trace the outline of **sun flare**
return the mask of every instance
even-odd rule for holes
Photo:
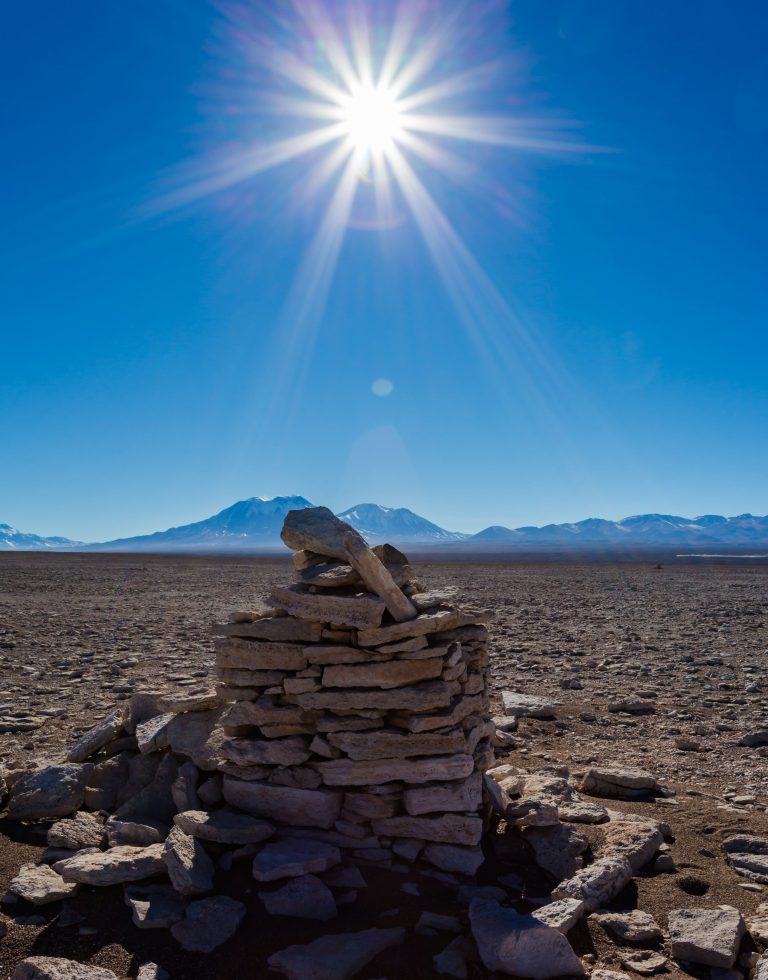
[[[361,84],[342,100],[340,117],[347,138],[352,148],[369,154],[386,153],[403,134],[406,119],[394,94],[386,87]]]

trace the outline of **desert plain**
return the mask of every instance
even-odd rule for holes
[[[727,864],[721,841],[736,833],[768,835],[768,749],[748,737],[768,727],[768,562],[734,560],[686,561],[667,556],[660,560],[569,562],[440,559],[413,560],[424,587],[456,586],[461,604],[490,610],[492,714],[501,714],[502,690],[545,696],[556,704],[553,719],[522,718],[497,749],[498,760],[530,769],[565,766],[575,776],[592,765],[640,767],[651,772],[670,794],[653,802],[610,801],[610,806],[668,822],[672,829],[667,870],[643,869],[614,904],[650,912],[663,929],[672,910],[735,905],[749,921],[768,889],[739,875]],[[0,766],[15,768],[43,758],[59,758],[73,740],[136,690],[207,689],[213,655],[210,627],[235,609],[246,608],[293,573],[289,558],[11,554],[0,556]],[[17,961],[30,954],[63,956],[112,969],[119,977],[134,977],[141,962],[156,961],[175,979],[268,975],[260,965],[272,951],[328,933],[403,924],[409,931],[407,944],[380,953],[358,976],[398,978],[437,976],[432,961],[452,935],[414,927],[425,910],[450,915],[463,914],[457,891],[434,879],[413,880],[386,869],[366,870],[368,888],[330,924],[267,917],[245,865],[228,879],[229,893],[247,903],[247,918],[231,942],[207,955],[183,952],[165,930],[141,931],[132,928],[120,887],[83,890],[74,901],[32,908],[18,902],[0,906],[10,926],[0,945],[0,978],[9,977]],[[577,953],[602,967],[640,976],[625,960],[633,948],[592,920],[582,920],[570,936]],[[46,843],[37,827],[0,823],[0,895],[23,863],[36,860]],[[521,866],[521,911],[530,911],[547,892],[547,881]],[[499,870],[491,853],[477,879],[491,883]],[[684,976],[679,964],[668,958],[658,976]],[[599,845],[600,824],[580,828]],[[470,976],[489,976],[479,964],[469,962]],[[663,941],[645,947],[664,953]],[[736,968],[749,975],[746,959]],[[706,967],[691,972],[709,978]]]

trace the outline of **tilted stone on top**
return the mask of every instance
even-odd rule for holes
[[[349,563],[361,577],[367,588],[383,599],[390,613],[397,622],[404,622],[416,616],[416,608],[409,598],[402,592],[380,559],[368,546],[363,538],[354,528],[337,518],[328,508],[318,507],[289,511],[286,516],[281,534],[283,542],[294,551],[304,550],[331,557],[339,558]]]

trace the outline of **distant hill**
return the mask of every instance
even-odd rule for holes
[[[593,517],[579,522],[510,528],[495,524],[473,535],[449,531],[406,508],[389,507],[364,502],[338,514],[374,544],[383,541],[463,553],[524,551],[575,553],[599,550],[673,548],[689,551],[746,548],[768,549],[768,516],[741,515],[729,518],[718,515],[706,515],[692,519],[673,515],[645,514],[612,521]],[[315,506],[302,496],[281,496],[270,499],[255,497],[240,501],[207,519],[155,533],[84,545],[61,537],[44,537],[24,533],[0,523],[0,551],[30,551],[52,550],[122,552],[238,552],[284,550],[279,535],[287,511]]]
[[[60,549],[76,548],[80,543],[63,537],[45,537],[29,533],[22,532],[7,524],[0,524],[0,551],[42,551]]]

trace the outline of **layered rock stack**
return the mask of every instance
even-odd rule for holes
[[[354,860],[387,866],[419,860],[447,871],[472,875],[482,862],[483,774],[493,760],[486,688],[487,631],[478,614],[458,610],[447,593],[422,592],[404,555],[388,544],[370,550],[359,534],[323,507],[289,512],[281,537],[294,552],[297,583],[272,591],[269,608],[234,615],[235,621],[217,628],[216,659],[220,701],[233,702],[220,719],[227,738],[220,747],[224,799],[232,806],[270,822],[279,836],[304,837],[342,850]]]

